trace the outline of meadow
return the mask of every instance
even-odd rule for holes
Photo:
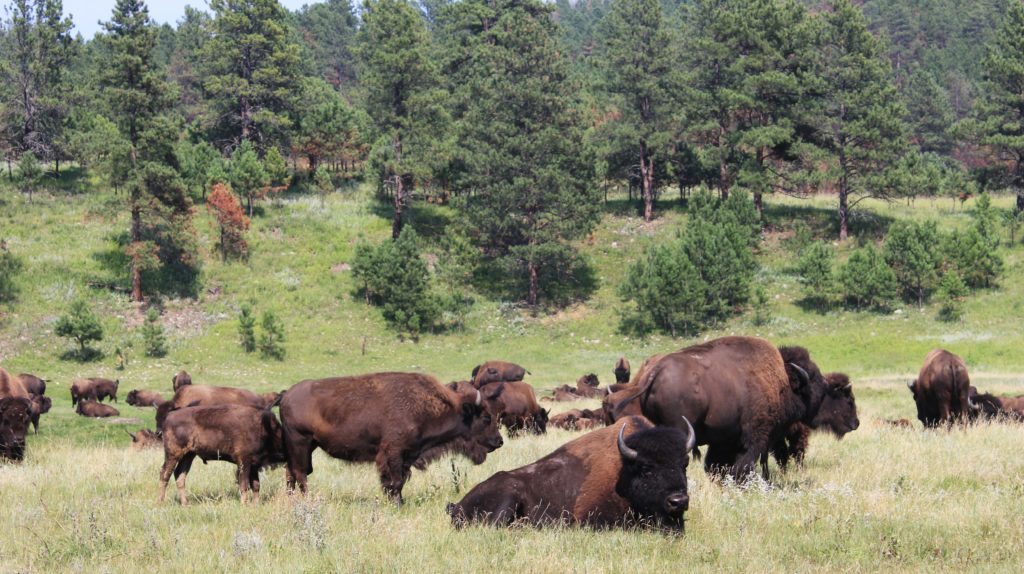
[[[617,285],[644,245],[670,237],[686,218],[685,209],[666,197],[656,221],[646,225],[621,196],[612,193],[601,225],[578,245],[592,263],[599,282],[590,297],[564,308],[535,312],[476,293],[464,330],[403,341],[354,292],[347,264],[360,236],[376,242],[390,236],[389,217],[362,186],[349,187],[320,200],[292,193],[264,204],[250,231],[251,257],[247,263],[224,263],[212,254],[214,233],[204,208],[196,212],[205,264],[198,298],[162,300],[169,356],[150,360],[141,353],[141,312],[122,292],[94,286],[123,282],[127,272],[113,264],[114,237],[128,226],[120,196],[95,191],[95,184],[74,173],[29,200],[9,189],[0,190],[0,235],[26,262],[18,300],[0,307],[0,364],[12,372],[32,372],[49,379],[54,404],[20,464],[0,468],[0,571],[462,571],[604,572],[665,569],[776,571],[958,570],[1017,571],[1024,552],[1024,457],[1020,457],[1021,426],[995,423],[948,431],[922,431],[906,386],[929,349],[941,346],[964,357],[979,389],[1000,394],[1024,394],[1024,248],[1003,248],[1006,270],[999,289],[974,293],[967,299],[962,322],[936,321],[937,305],[901,305],[887,313],[806,309],[794,274],[793,229],[802,222],[820,237],[830,237],[834,197],[770,199],[758,281],[770,298],[768,324],[755,325],[751,310],[694,338],[630,338],[619,333]],[[473,365],[491,357],[515,361],[532,371],[527,380],[541,392],[593,371],[607,384],[616,358],[626,355],[637,369],[644,357],[726,334],[760,335],[778,344],[806,345],[824,371],[844,371],[853,377],[862,427],[842,440],[815,435],[804,467],[741,484],[711,484],[697,461],[690,464],[691,508],[683,537],[644,531],[597,532],[584,529],[452,529],[443,507],[494,472],[530,463],[577,435],[564,431],[507,441],[479,467],[463,459],[443,459],[409,481],[401,509],[383,500],[373,466],[348,464],[317,454],[307,499],[285,494],[282,469],[267,471],[259,506],[241,507],[229,463],[195,464],[189,478],[190,507],[156,503],[160,451],[131,452],[125,430],[152,425],[153,410],[117,405],[132,425],[82,419],[72,412],[67,387],[75,376],[120,378],[122,399],[132,387],[162,390],[169,396],[171,375],[185,367],[197,383],[280,391],[305,378],[383,370],[423,370],[445,381],[467,378]],[[53,323],[72,300],[86,296],[104,322],[103,358],[91,364],[59,359],[71,343],[53,336]],[[863,241],[878,240],[890,221],[905,217],[938,219],[943,227],[966,226],[971,206],[919,200],[913,205],[866,202],[853,231]],[[237,343],[237,312],[242,302],[275,311],[285,324],[287,357],[281,363],[242,353]],[[429,241],[458,216],[446,206],[416,205],[410,221]],[[890,428],[879,421],[888,418],[911,418],[914,429]],[[125,369],[115,369],[114,348],[126,352]],[[556,404],[554,411],[597,404]],[[1012,199],[997,196],[995,205],[1006,208]],[[844,255],[857,241],[839,246]]]

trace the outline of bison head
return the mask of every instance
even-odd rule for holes
[[[815,415],[812,419],[810,424],[813,429],[824,428],[832,432],[835,436],[840,438],[847,433],[857,429],[859,425],[852,385],[847,375],[840,373],[830,373],[824,376],[827,385],[825,394]]]
[[[986,418],[996,418],[1005,411],[1001,399],[988,393],[982,394],[973,386],[969,386],[968,399],[970,408],[969,415],[973,418],[981,417]]]
[[[172,387],[174,391],[177,391],[180,387],[192,384],[192,380],[190,376],[186,371],[182,370],[173,377],[172,378]]]
[[[688,432],[672,427],[656,427],[640,430],[624,438],[625,423],[620,429],[617,441],[622,467],[615,489],[618,494],[628,501],[633,512],[640,521],[651,521],[658,525],[681,531],[684,525],[683,516],[689,505],[686,472],[689,460],[689,454],[696,442],[694,431],[688,420],[684,418]]]
[[[529,428],[531,432],[538,435],[546,433],[546,429],[549,421],[550,410],[541,408],[531,416],[531,419],[529,423]]]
[[[630,363],[622,356],[617,362],[613,371],[617,383],[621,384],[629,382],[630,374]]]
[[[591,373],[580,377],[577,381],[577,387],[584,385],[597,388],[600,384],[599,380],[596,374]]]
[[[263,465],[274,465],[286,463],[283,428],[272,410],[268,407],[262,413],[261,418],[264,434],[264,441],[262,451],[263,460],[262,461]]]
[[[504,385],[498,385],[496,389],[485,397],[478,389],[472,399],[463,394],[462,411],[462,423],[467,428],[470,440],[464,441],[461,450],[476,464],[481,464],[486,458],[487,454],[501,447],[503,443],[499,428],[498,404],[497,400],[504,391]]]
[[[21,461],[24,457],[27,430],[31,420],[31,401],[25,398],[17,397],[0,398],[0,458],[6,458],[12,460]]]
[[[136,433],[132,433],[126,430],[126,432],[132,439],[131,449],[136,450],[141,450],[147,448],[155,448],[162,445],[162,441],[160,435],[155,432],[148,429],[139,429]]]
[[[139,406],[138,403],[139,402],[138,397],[138,390],[133,390],[128,393],[126,400],[127,404],[131,406]]]

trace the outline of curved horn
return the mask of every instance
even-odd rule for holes
[[[688,431],[688,435],[686,447],[686,452],[689,453],[693,450],[696,445],[696,441],[695,432],[691,424],[687,418],[683,415],[683,419],[687,426]]]
[[[639,457],[639,453],[636,450],[629,447],[625,444],[624,435],[625,426],[629,423],[624,423],[620,429],[617,440],[618,448],[621,455],[628,460],[635,460]]]
[[[476,392],[476,397],[475,404],[479,407],[482,403],[482,396],[479,390],[479,388]]]
[[[134,442],[136,439],[136,435],[132,433],[126,429],[124,429],[125,431],[133,440]]]
[[[788,365],[798,372],[802,379],[805,384],[809,383],[810,379],[809,375],[805,369],[794,363],[788,363]]]
[[[907,384],[908,389],[913,390],[914,388],[914,382],[912,381],[908,381]]]
[[[981,406],[977,404],[973,401],[971,397],[968,397],[968,403],[970,408],[975,411],[979,411],[981,410]]]

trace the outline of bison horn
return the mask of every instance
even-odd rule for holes
[[[794,363],[788,363],[799,375],[802,379],[802,382],[805,384],[809,383],[810,379],[809,375],[805,369]]]
[[[639,457],[639,453],[634,449],[627,446],[624,440],[624,434],[625,426],[629,423],[624,423],[620,428],[617,439],[618,447],[621,455],[628,460],[635,460]]]
[[[968,399],[968,403],[970,408],[974,411],[979,411],[981,410],[981,406],[976,404],[969,396]]]
[[[686,452],[688,453],[692,451],[696,445],[696,441],[695,432],[691,424],[687,418],[684,415],[682,418],[686,424],[688,432],[688,435],[686,447]]]
[[[476,393],[476,397],[475,404],[478,406],[482,404],[482,396],[479,390],[477,390]]]
[[[908,381],[907,384],[908,389],[913,390],[914,388],[914,382],[912,381]]]
[[[125,431],[133,440],[134,442],[136,439],[136,435],[125,429]]]

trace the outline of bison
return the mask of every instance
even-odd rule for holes
[[[589,398],[603,397],[606,393],[605,390],[599,388],[600,383],[596,374],[591,373],[583,376],[578,379],[576,385],[576,393],[582,397]]]
[[[47,381],[34,375],[26,373],[20,373],[17,377],[19,378],[27,391],[32,394],[41,396],[45,394]]]
[[[156,407],[163,403],[165,400],[161,393],[156,391],[140,390],[136,389],[129,392],[126,398],[127,404],[137,407]]]
[[[563,385],[553,390],[552,396],[546,396],[541,400],[559,402],[572,402],[582,400],[585,398],[577,393],[576,389],[572,388],[567,385]]]
[[[615,378],[616,384],[627,384],[630,380],[630,365],[628,361],[625,357],[620,357],[616,363],[613,372]]]
[[[806,350],[799,347],[779,349],[761,338],[732,336],[720,338],[666,355],[655,362],[629,395],[613,407],[612,418],[617,419],[624,408],[639,398],[641,413],[657,425],[679,426],[683,416],[694,422],[697,444],[708,444],[704,467],[713,478],[720,478],[727,473],[738,481],[752,471],[762,455],[796,422],[812,424],[828,391],[828,384]],[[856,420],[856,413],[843,413],[846,420]],[[788,363],[782,359],[784,355],[793,358]]]
[[[970,383],[966,366],[961,358],[943,349],[935,349],[928,354],[917,378],[908,385],[916,404],[919,419],[927,429],[956,421],[966,422],[970,412],[968,400]]]
[[[604,417],[603,412],[586,409],[572,409],[553,416],[548,420],[548,425],[553,427],[571,431],[590,430],[604,425]]]
[[[134,450],[141,450],[149,448],[156,448],[162,446],[162,438],[160,433],[143,428],[134,433],[126,430],[125,432],[132,438],[132,444],[129,446]]]
[[[265,395],[260,395],[246,389],[231,387],[222,387],[199,385],[188,385],[179,388],[172,400],[174,408],[183,408],[197,403],[206,406],[217,404],[239,404],[261,409],[273,405],[279,398],[279,393],[272,393]]]
[[[74,380],[70,389],[72,401],[72,406],[74,406],[82,400],[94,400],[99,402],[108,397],[117,403],[117,392],[119,384],[119,380],[113,380],[102,378],[86,378]]]
[[[31,419],[31,404],[29,399],[22,397],[6,396],[0,398],[0,459],[7,459],[15,461],[23,460],[25,451],[27,430]]]
[[[34,432],[38,431],[40,415],[50,411],[52,404],[51,398],[32,392],[33,385],[31,381],[27,382],[21,375],[12,376],[0,366],[0,398],[21,398],[29,401],[30,415],[30,421],[33,426]]]
[[[1005,418],[1019,421],[1024,420],[1024,396],[1012,397],[1000,397],[987,393],[981,394],[974,386],[969,386],[968,401],[971,412],[970,415],[972,419],[980,417],[988,419],[996,419]]]
[[[494,396],[500,386],[504,388],[496,402],[498,406],[495,414],[499,416],[499,420],[507,429],[510,438],[515,438],[522,429],[537,435],[546,433],[549,411],[541,408],[537,402],[532,386],[522,381],[515,382],[491,383],[480,388],[480,392],[487,396]]]
[[[221,404],[210,406],[185,407],[169,413],[164,423],[163,438],[165,460],[160,473],[160,502],[164,501],[169,477],[174,474],[181,504],[187,505],[185,490],[186,479],[192,463],[197,456],[204,462],[211,460],[221,460],[235,463],[237,467],[237,480],[242,504],[246,503],[250,490],[254,501],[258,503],[260,486],[259,472],[263,467],[285,463],[282,427],[271,410],[233,404]]]
[[[572,524],[603,528],[616,526],[653,525],[681,531],[684,525],[683,516],[689,505],[686,471],[695,436],[688,422],[683,421],[688,432],[672,427],[656,427],[641,417],[627,417],[611,427],[594,431],[568,443],[532,464],[509,471],[501,471],[476,486],[459,503],[449,504],[447,509],[456,528],[474,522],[498,526],[524,523],[533,525]]]
[[[521,381],[526,374],[531,374],[526,369],[517,364],[503,361],[488,361],[473,368],[471,377],[474,385],[479,388],[487,384],[499,382],[508,382]]]
[[[487,454],[503,445],[497,419],[484,404],[482,393],[477,389],[471,396],[439,384],[435,378],[425,374],[389,372],[302,381],[286,391],[280,406],[287,458],[287,482],[289,490],[294,490],[296,483],[304,494],[307,490],[307,477],[312,471],[312,453],[318,446],[333,457],[356,462],[375,461],[384,493],[400,505],[402,489],[414,465],[420,468],[445,451],[466,455],[476,464],[483,463]],[[500,395],[487,397],[495,401]]]
[[[192,384],[192,380],[190,375],[184,370],[182,370],[172,377],[172,388],[174,392],[177,392],[181,387]]]
[[[31,404],[30,408],[31,412],[31,423],[33,427],[33,432],[37,434],[41,415],[49,412],[52,406],[52,398],[40,395],[32,395],[30,400]]]
[[[93,400],[80,400],[75,412],[81,416],[97,418],[101,418],[119,416],[119,411],[115,408],[98,402]]]

